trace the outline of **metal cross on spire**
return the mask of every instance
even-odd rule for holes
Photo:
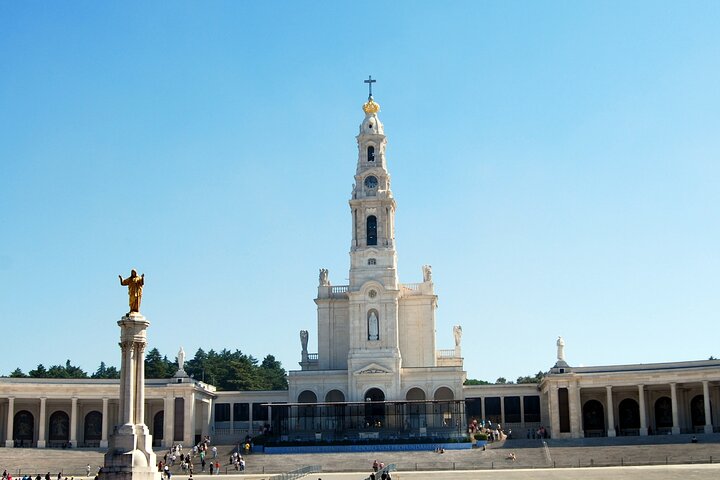
[[[375,84],[377,80],[372,79],[372,78],[370,75],[367,80],[364,80],[364,83],[367,83],[369,86],[369,99],[372,98],[372,85],[374,82]]]

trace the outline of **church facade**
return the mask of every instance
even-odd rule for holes
[[[219,443],[235,443],[247,436],[269,431],[283,439],[302,439],[448,437],[463,435],[472,419],[493,421],[523,437],[543,426],[551,438],[694,433],[703,434],[719,431],[720,360],[597,367],[572,367],[565,361],[564,342],[559,338],[557,361],[539,384],[503,385],[465,385],[461,325],[454,326],[454,346],[439,350],[435,338],[437,300],[430,266],[422,266],[422,282],[402,284],[398,278],[395,242],[395,200],[392,191],[384,127],[378,116],[380,108],[371,95],[363,107],[364,116],[357,137],[358,152],[349,212],[351,216],[349,284],[333,286],[328,270],[320,270],[317,298],[317,352],[308,352],[309,330],[300,330],[301,352],[300,369],[288,372],[288,391],[217,391],[213,386],[189,378],[182,369],[173,379],[146,380],[145,418],[156,447],[167,447],[175,443],[190,445],[209,434]],[[60,447],[64,446],[107,447],[109,430],[119,417],[119,380],[0,378],[0,446]]]

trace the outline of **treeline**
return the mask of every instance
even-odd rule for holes
[[[201,347],[192,359],[185,362],[185,370],[192,378],[210,383],[220,390],[284,390],[288,388],[286,372],[279,361],[272,355],[267,355],[260,364],[257,359],[238,350],[232,352],[226,349],[216,352],[212,349],[206,353]],[[102,362],[96,371],[90,375],[79,367],[73,366],[68,359],[65,365],[54,365],[48,368],[41,364],[26,374],[18,367],[8,376],[15,378],[77,378],[116,379],[120,378],[119,370]],[[156,347],[147,353],[145,360],[145,377],[149,379],[170,378],[178,371],[178,360],[171,361],[160,353]]]
[[[499,377],[495,382],[489,382],[484,380],[472,379],[468,379],[463,383],[466,385],[480,385],[503,384],[527,384],[538,383],[542,380],[546,373],[540,371],[533,376],[521,376],[517,378],[516,382],[510,381],[503,377]]]

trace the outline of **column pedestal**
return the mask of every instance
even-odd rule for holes
[[[160,474],[157,470],[155,454],[152,449],[152,437],[144,421],[144,351],[146,343],[146,331],[149,323],[141,314],[133,312],[123,317],[118,323],[121,329],[121,339],[120,343],[122,354],[120,392],[120,424],[115,426],[109,440],[108,450],[105,456],[102,476],[104,480],[160,480]]]

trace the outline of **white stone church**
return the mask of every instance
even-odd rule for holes
[[[563,339],[558,339],[558,356],[537,369],[554,365],[539,384],[463,386],[466,377],[461,350],[462,327],[454,326],[454,348],[437,349],[435,334],[435,314],[437,303],[430,266],[422,266],[422,283],[401,283],[398,277],[395,243],[395,207],[386,155],[386,135],[378,114],[381,109],[371,96],[363,106],[364,116],[357,138],[358,155],[354,186],[349,203],[352,220],[349,285],[332,285],[328,270],[321,270],[317,298],[317,353],[307,352],[308,330],[301,330],[301,370],[290,371],[288,391],[217,391],[213,386],[188,378],[182,369],[173,379],[146,380],[145,419],[157,447],[175,444],[193,445],[204,435],[212,435],[216,443],[232,443],[267,430],[282,439],[412,438],[417,437],[450,438],[464,434],[471,419],[490,420],[523,435],[544,425],[552,438],[693,433],[704,434],[719,430],[720,360],[573,368],[565,361]],[[7,447],[107,447],[109,431],[119,418],[119,380],[0,378],[0,445]]]

